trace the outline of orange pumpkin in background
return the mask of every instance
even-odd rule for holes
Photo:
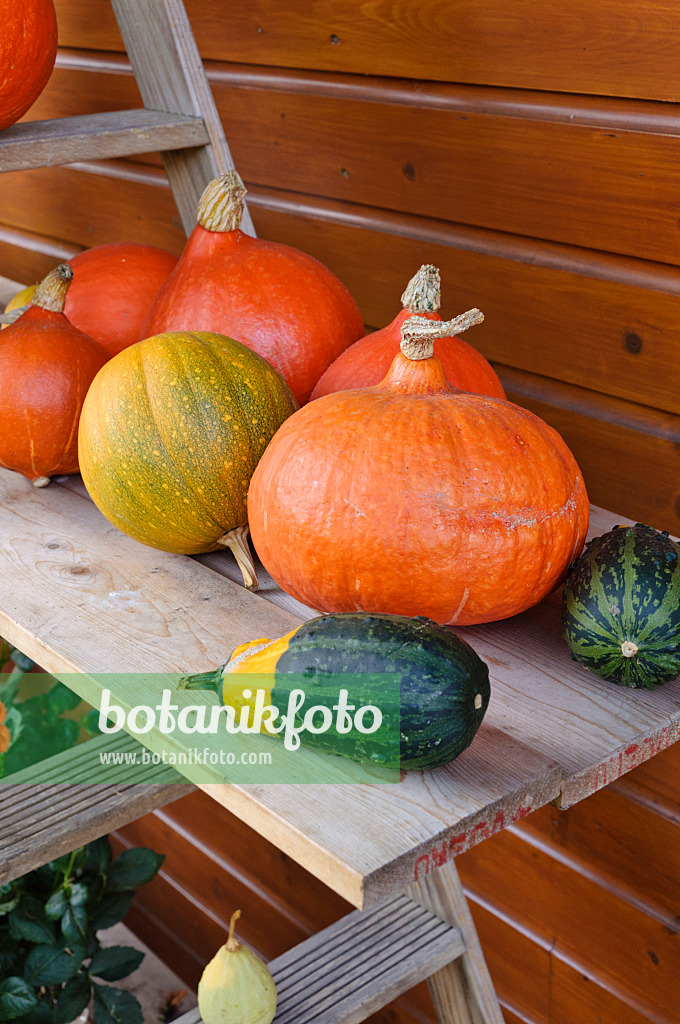
[[[348,290],[328,268],[310,256],[290,246],[252,237],[240,230],[245,189],[238,174],[233,170],[211,181],[198,204],[197,222],[177,265],[159,293],[143,326],[142,338],[175,331],[219,332],[244,344],[265,358],[285,379],[299,404],[304,404],[322,373],[345,348],[364,334],[362,317]]]
[[[0,465],[23,474],[37,486],[44,486],[54,474],[78,473],[77,443],[79,418],[87,390],[98,371],[108,361],[108,354],[96,341],[73,326],[63,313],[65,297],[74,272],[66,263],[49,273],[38,287],[31,305],[16,322],[6,328],[0,341]]]
[[[111,243],[85,250],[68,261],[75,272],[74,280],[66,299],[65,312],[70,321],[81,330],[93,337],[113,356],[139,340],[143,322],[156,295],[177,263],[177,257],[165,250],[154,246],[131,243]]]
[[[46,85],[54,66],[57,49],[57,26],[55,9],[52,0],[0,0],[0,18],[2,25],[0,36],[0,129],[4,129],[18,121],[34,103]]]
[[[247,501],[252,541],[266,569],[286,592],[317,611],[385,613],[426,616],[441,624],[470,624],[506,618],[535,604],[552,591],[582,547],[588,524],[589,506],[583,479],[575,460],[559,434],[536,415],[509,402],[454,389],[447,381],[441,360],[433,353],[432,339],[461,331],[484,318],[476,309],[446,324],[412,316],[402,327],[402,346],[384,380],[376,386],[334,393],[310,403],[285,422],[270,443],[252,477]]]
[[[413,314],[440,322],[441,287],[439,270],[434,265],[423,265],[409,283],[401,298],[403,308],[389,325],[358,340],[341,354],[325,372],[316,385],[311,396],[312,400],[334,392],[371,386],[380,382],[388,371],[394,358],[400,350],[402,324]],[[434,352],[441,360],[449,383],[463,390],[505,399],[505,393],[499,378],[484,356],[460,337],[454,336],[434,340]]]

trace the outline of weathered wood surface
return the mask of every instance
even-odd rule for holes
[[[677,12],[674,0],[645,0],[623,5],[617,0],[598,0],[596,8],[587,0],[541,0],[518,0],[510,6],[503,0],[423,0],[416,7],[387,0],[351,6],[340,0],[287,0],[276,5],[246,4],[230,11],[227,20],[220,0],[187,0],[187,10],[203,57],[258,65],[399,76],[428,80],[443,80],[537,89],[680,101],[680,45],[677,38]],[[122,44],[106,0],[57,0],[61,45],[85,49],[122,50]]]
[[[405,896],[398,896],[372,911],[352,913],[272,961],[268,965],[277,987],[278,1004],[273,1024],[356,1024],[428,975],[463,954],[464,946],[460,931]],[[201,1024],[201,1013],[196,1009],[178,1019],[177,1024]],[[449,1024],[449,1019],[442,1017],[442,1024]]]
[[[186,235],[195,227],[196,205],[207,183],[216,176],[232,168],[234,164],[205,74],[200,54],[182,3],[158,3],[153,0],[111,0],[123,40],[145,107],[151,109],[201,117],[207,133],[207,143],[190,150],[177,149],[163,153],[163,161]],[[252,222],[245,206],[242,221],[243,230],[253,233]]]
[[[108,784],[89,784],[99,754],[112,747],[110,737],[98,737],[75,749],[51,757],[36,767],[25,770],[0,783],[0,886],[33,869],[188,793],[194,787],[180,783],[168,784],[169,770],[161,766],[152,771],[130,768],[123,783],[119,779]],[[139,745],[135,741],[117,742],[115,750],[132,750]],[[101,770],[97,764],[96,769],[101,778]]]
[[[111,158],[146,152],[204,146],[209,139],[203,121],[197,117],[141,109],[61,118],[17,124],[5,130],[0,137],[0,173],[28,168],[72,163],[79,160]]]
[[[358,906],[377,902],[553,798],[567,805],[608,783],[678,738],[680,707],[677,681],[653,693],[627,692],[596,679],[572,663],[559,634],[559,605],[550,601],[511,621],[461,630],[490,666],[493,698],[482,730],[469,750],[447,768],[427,773],[409,773],[398,786],[306,786],[303,802],[286,786],[214,786],[209,793]],[[38,493],[16,475],[2,473],[0,580],[5,579],[0,631],[49,670],[61,672],[199,671],[219,663],[235,645],[255,636],[282,634],[301,618],[299,604],[288,610],[267,599],[271,585],[254,595],[191,559],[162,553],[134,543],[110,526],[87,499],[56,484]],[[594,512],[593,530],[598,532],[616,520],[610,513]],[[97,704],[97,690],[82,676],[82,696]],[[236,575],[226,555],[221,557],[220,571]]]

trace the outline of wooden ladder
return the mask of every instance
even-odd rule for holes
[[[276,959],[270,966],[280,995],[275,1024],[357,1024],[417,983],[427,979],[441,1024],[504,1024],[456,867],[450,862],[402,895],[365,912],[358,910]],[[160,151],[186,235],[193,231],[197,203],[208,181],[234,165],[182,0],[110,0],[145,107],[138,109],[31,122],[11,126],[0,135],[0,172],[64,164],[90,159],[106,159]],[[77,834],[71,816],[62,816],[47,833],[21,790],[11,787],[0,799],[0,806],[11,804],[14,837],[4,851],[0,828],[0,881],[5,882],[63,852],[71,839],[80,845],[186,792],[180,787],[152,786],[140,788],[111,785],[109,793],[93,786],[90,800],[84,777]],[[59,784],[42,786],[42,805],[61,804]],[[193,1010],[177,1024],[200,1024],[200,1015]],[[241,228],[255,235],[249,212],[245,208]],[[40,779],[50,778],[49,760],[40,765]],[[25,830],[16,818],[25,815]]]

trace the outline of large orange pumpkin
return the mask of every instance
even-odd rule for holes
[[[65,298],[73,273],[66,263],[51,272],[38,287],[31,305],[15,323],[7,327],[0,340],[0,465],[21,473],[38,486],[46,485],[52,475],[78,472],[77,440],[79,418],[87,390],[95,376],[108,359],[108,353],[93,339],[71,325],[63,311]]]
[[[198,223],[187,243],[178,264],[158,294],[143,327],[142,337],[182,330],[218,332],[234,338],[264,357],[286,380],[299,404],[306,402],[316,382],[333,360],[364,332],[361,315],[348,290],[329,269],[309,255],[286,245],[252,237],[239,230],[245,189],[236,171],[230,171],[209,183],[199,203],[197,214]]]
[[[57,52],[57,24],[53,0],[0,0],[0,17],[2,25],[0,32],[0,129],[4,129],[19,120],[35,101],[44,88],[52,72]]]
[[[442,624],[468,624],[504,618],[526,609],[546,596],[558,583],[583,543],[588,523],[588,501],[583,480],[573,456],[557,432],[532,413],[506,401],[456,390],[449,384],[430,340],[479,321],[481,314],[475,310],[446,324],[411,317],[402,328],[402,350],[379,386],[333,393],[310,403],[281,426],[256,469],[249,488],[248,507],[252,541],[265,567],[285,591],[320,612],[364,611],[427,616]]]
[[[409,283],[401,298],[403,308],[389,325],[358,340],[338,356],[316,384],[311,396],[312,400],[338,391],[367,387],[379,383],[388,371],[393,360],[400,350],[401,328],[406,319],[413,315],[419,315],[428,319],[440,321],[439,309],[441,300],[440,277],[438,269],[432,265],[423,265]],[[454,386],[463,390],[505,398],[504,390],[498,377],[485,357],[460,337],[454,336],[434,340],[434,352],[441,359],[447,379]]]

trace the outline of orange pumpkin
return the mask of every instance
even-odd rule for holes
[[[414,314],[440,322],[440,277],[438,269],[431,265],[423,265],[409,283],[401,298],[403,308],[389,325],[360,339],[343,352],[325,372],[316,385],[311,396],[312,400],[338,391],[367,387],[379,383],[388,371],[393,360],[400,350],[401,328],[406,319]],[[454,386],[464,390],[505,399],[504,389],[493,368],[480,353],[459,336],[435,339],[434,352],[441,359],[447,379]]]
[[[236,339],[264,357],[285,378],[299,405],[307,401],[320,375],[341,352],[364,333],[362,318],[348,290],[328,268],[310,256],[290,246],[251,237],[240,230],[245,188],[236,171],[230,171],[209,183],[199,203],[197,214],[198,223],[187,243],[178,264],[158,294],[143,327],[142,337],[184,330],[220,333]]]
[[[66,299],[65,312],[70,321],[81,330],[93,337],[113,356],[139,340],[143,322],[157,293],[177,263],[177,257],[163,249],[152,246],[132,243],[112,243],[91,248],[75,256],[69,261],[75,273],[73,282]]]
[[[483,318],[475,309],[447,324],[411,317],[402,328],[402,348],[380,385],[327,395],[295,413],[277,432],[252,477],[247,501],[252,541],[266,569],[283,589],[302,602],[322,612],[364,611],[427,616],[442,624],[469,624],[506,618],[537,603],[555,587],[582,546],[587,529],[589,505],[583,480],[574,458],[557,432],[530,412],[501,399],[458,391],[448,384],[440,358],[433,354],[432,339],[459,331]]]
[[[57,26],[55,10],[52,0],[0,0],[0,16],[3,28],[0,34],[0,130],[17,122],[34,102],[43,90],[52,72],[57,52]]]
[[[62,264],[50,273],[38,287],[31,306],[3,332],[0,344],[0,466],[22,473],[37,486],[44,486],[52,475],[78,472],[77,446],[79,417],[87,391],[96,374],[108,359],[108,354],[96,341],[73,326],[63,312],[65,298],[73,273],[68,264]]]

